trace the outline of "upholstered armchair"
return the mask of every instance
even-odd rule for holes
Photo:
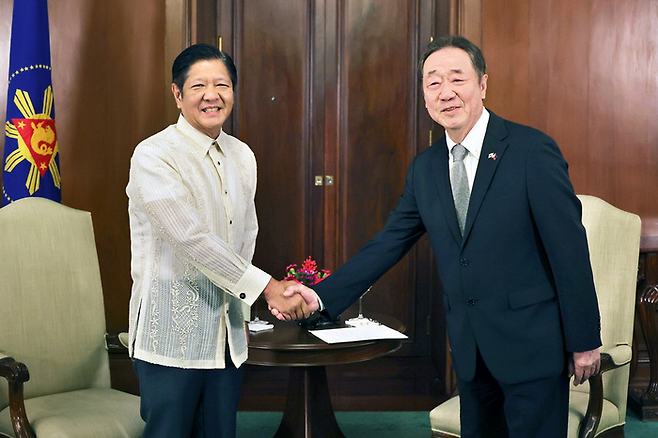
[[[0,209],[0,376],[5,378],[0,380],[0,436],[52,438],[140,437],[144,426],[139,414],[139,397],[111,389],[108,357],[105,344],[105,318],[99,266],[90,213],[73,209],[43,198],[25,198]]]
[[[595,196],[579,195],[583,208],[582,221],[586,229],[593,272],[601,316],[602,334],[602,372],[590,378],[586,384],[570,388],[569,437],[590,438],[594,437],[623,438],[623,427],[625,423],[630,365],[632,350],[633,329],[640,232],[641,225],[639,216],[620,210]],[[460,437],[459,396],[454,396],[430,412],[432,437],[451,438]]]

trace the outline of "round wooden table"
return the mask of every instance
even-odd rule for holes
[[[286,322],[278,321],[268,313],[261,313],[260,318],[274,323],[274,329],[256,333],[249,333],[249,353],[247,363],[264,366],[282,366],[291,367],[285,409],[280,425],[275,435],[276,438],[302,437],[309,438],[344,438],[335,417],[329,393],[326,370],[326,366],[362,362],[386,355],[399,349],[403,340],[376,340],[331,344],[326,343],[299,326],[296,322]],[[406,329],[401,322],[390,316],[371,313],[368,316],[391,328],[402,332]],[[343,320],[357,315],[346,315]]]

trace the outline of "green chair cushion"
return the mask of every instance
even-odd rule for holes
[[[26,411],[32,427],[38,437],[53,438],[136,438],[141,436],[145,424],[139,416],[139,397],[123,392],[107,388],[93,388],[56,394],[33,398],[25,401]],[[0,414],[0,432],[14,437],[12,425],[9,416],[9,408],[5,408]]]

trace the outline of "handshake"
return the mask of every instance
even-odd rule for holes
[[[317,294],[311,289],[300,283],[293,281],[278,281],[272,278],[264,290],[263,295],[267,302],[270,312],[280,320],[295,320],[304,318],[308,318],[311,314],[319,309],[319,300]]]

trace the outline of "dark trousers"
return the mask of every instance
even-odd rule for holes
[[[511,385],[499,383],[491,374],[478,351],[475,380],[468,382],[456,379],[460,395],[461,437],[466,438],[567,438],[569,399],[569,380],[565,373],[559,376]]]
[[[146,424],[142,438],[236,438],[236,419],[243,378],[243,368],[236,368],[227,355],[227,369],[183,369],[157,365],[135,359],[133,362],[139,381],[141,400],[141,415]]]

